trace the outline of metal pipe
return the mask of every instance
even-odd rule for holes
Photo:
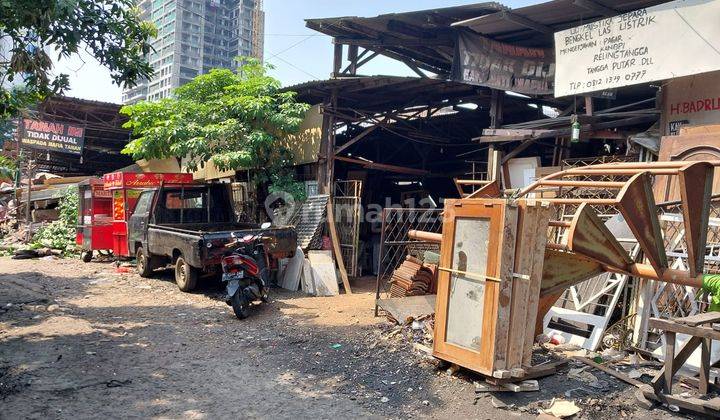
[[[442,234],[424,231],[416,230],[408,230],[408,238],[412,239],[430,242],[437,243],[442,243]]]
[[[556,204],[581,204],[586,203],[592,205],[617,205],[617,200],[613,199],[594,199],[572,198],[542,198],[541,201]]]
[[[455,182],[462,185],[486,185],[494,181],[482,180],[465,180],[459,179],[455,181]]]
[[[620,168],[627,169],[632,168],[637,169],[660,168],[681,168],[697,162],[693,161],[660,161],[658,162],[625,162],[607,163],[592,165],[595,168]],[[714,166],[720,166],[720,160],[715,160],[711,161],[704,161]]]
[[[555,227],[559,227],[568,228],[571,226],[571,222],[563,221],[558,221],[553,220],[549,221],[549,226]]]
[[[700,288],[702,287],[703,273],[696,276],[691,276],[689,271],[667,268],[659,275],[651,265],[642,263],[636,263],[629,266],[627,271],[621,270],[607,266],[603,266],[606,271],[632,275],[633,276],[651,279],[665,282],[675,284]]]
[[[547,243],[546,247],[550,249],[562,251],[569,251],[569,249],[567,245],[565,244]]]
[[[642,169],[624,168],[592,168],[586,169],[578,168],[565,171],[567,172],[561,176],[575,176],[598,175],[635,175],[639,173],[647,172],[654,175],[678,175],[681,169],[655,168]]]
[[[537,184],[544,186],[557,186],[580,187],[610,188],[617,188],[619,189],[625,186],[625,182],[588,181],[579,181],[557,180],[540,180]]]

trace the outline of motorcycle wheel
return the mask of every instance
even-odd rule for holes
[[[248,317],[249,313],[249,303],[243,294],[241,290],[238,290],[231,299],[231,303],[233,310],[235,314],[238,319],[244,319]]]

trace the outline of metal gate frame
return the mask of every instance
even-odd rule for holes
[[[439,243],[411,240],[408,236],[408,230],[419,230],[437,233],[442,233],[442,208],[383,208],[382,213],[382,221],[378,272],[376,282],[376,295],[375,316],[378,316],[378,309],[377,301],[383,293],[389,297],[389,281],[394,270],[401,265],[406,255],[412,255],[422,259],[424,251],[431,251],[439,253],[440,249]]]
[[[359,230],[361,215],[362,189],[362,181],[358,180],[349,180],[345,181],[336,181],[334,191],[333,200],[335,223],[339,239],[342,257],[348,276],[353,277],[358,277],[360,273],[358,262],[359,236]]]

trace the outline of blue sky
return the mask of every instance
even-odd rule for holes
[[[380,14],[454,6],[473,3],[472,1],[442,0],[303,0],[265,0],[265,59],[276,67],[272,74],[286,86],[314,79],[323,79],[329,77],[332,65],[332,50],[331,39],[306,28],[304,19],[311,18],[345,16],[375,16]],[[90,99],[113,102],[119,102],[121,97],[121,89],[112,83],[106,70],[91,57],[81,56],[58,64],[56,70],[70,75],[71,88],[67,95]],[[408,68],[393,60],[380,57],[362,67],[362,74],[414,75]],[[539,0],[507,0],[502,3],[513,8],[539,3]]]

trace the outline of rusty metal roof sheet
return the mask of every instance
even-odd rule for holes
[[[464,21],[452,23],[452,27],[467,27],[478,33],[496,40],[513,44],[531,47],[544,47],[548,48],[553,46],[553,32],[576,26],[603,18],[620,14],[635,10],[668,2],[669,0],[556,0],[511,10],[505,10],[490,14],[484,14]]]

